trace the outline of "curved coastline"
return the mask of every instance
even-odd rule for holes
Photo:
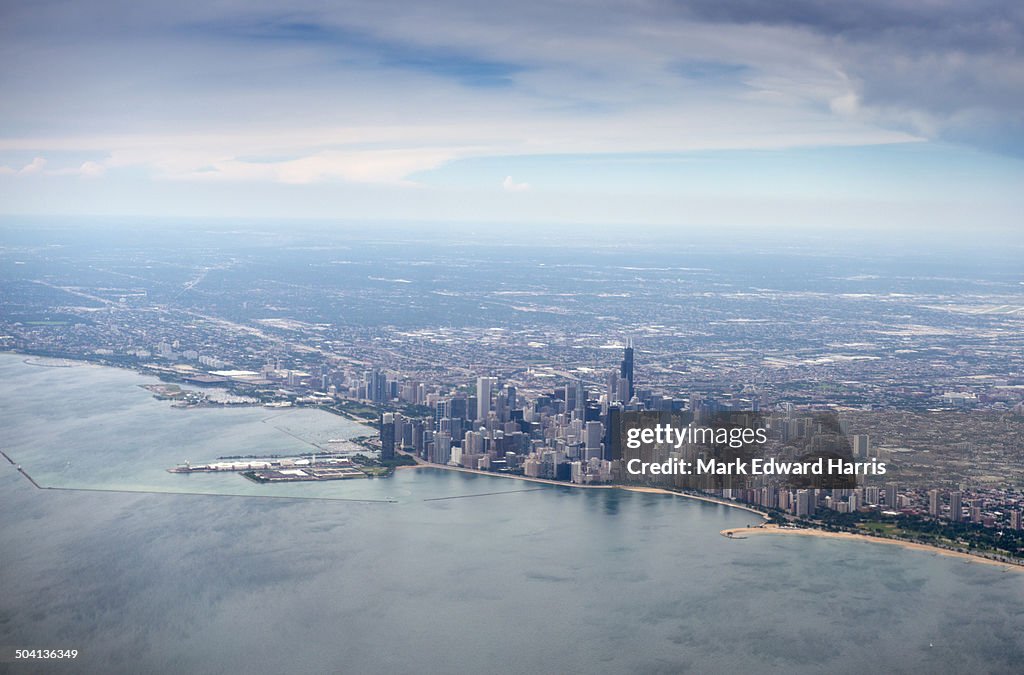
[[[746,511],[761,517],[764,521],[768,521],[768,516],[764,513],[744,504],[714,497],[673,491],[662,488],[647,487],[639,486],[627,486],[616,485],[607,487],[615,487],[626,491],[669,495],[711,503]]]
[[[38,367],[55,368],[69,368],[76,367],[90,363],[86,361],[81,361],[64,358],[60,358],[37,356],[29,356],[21,361],[26,365]]]
[[[621,489],[626,491],[677,496],[746,511],[767,520],[767,516],[761,512],[744,504],[714,497],[673,491],[662,488],[611,484],[576,484],[548,479],[506,474],[431,463],[425,461],[412,455],[418,464],[395,467],[399,470],[424,467],[504,478],[511,478],[535,483],[573,488],[600,489]],[[131,372],[148,377],[156,378],[156,374],[142,369],[129,367],[123,364],[96,363],[86,359],[71,359],[63,357],[49,357],[16,350],[5,350],[0,352],[23,356],[22,362],[28,365],[43,365],[30,362],[36,360],[44,360],[59,361],[65,365],[51,366],[47,367],[72,367],[82,365],[93,365]],[[342,418],[365,424],[365,420],[346,415],[338,415]],[[408,454],[399,450],[400,454]]]
[[[758,527],[732,528],[721,530],[719,534],[728,539],[746,539],[749,535],[782,534],[791,534],[820,537],[825,538],[895,545],[914,550],[926,551],[935,554],[962,559],[966,562],[976,562],[1015,570],[1019,572],[1024,572],[1024,565],[1020,565],[987,558],[980,555],[953,550],[922,543],[905,540],[886,538],[850,532],[837,532],[805,528],[786,528],[770,525],[763,525]]]
[[[725,529],[718,532],[722,536],[731,539],[744,539],[751,535],[764,534],[795,534],[901,546],[908,549],[927,551],[935,554],[959,558],[967,562],[977,562],[1024,572],[1024,565],[995,560],[974,554],[906,540],[886,538],[850,532],[836,532],[807,528],[783,528],[765,523],[758,526]],[[536,483],[573,488],[604,489],[619,489],[632,492],[675,496],[719,505],[746,511],[756,515],[767,521],[767,515],[745,504],[714,497],[673,491],[664,488],[610,484],[577,484],[547,479],[498,473],[494,472],[430,463],[413,456],[418,464],[395,467],[400,469],[433,468],[495,477],[510,478]],[[97,365],[131,371],[143,375],[154,376],[154,374],[141,369],[106,363],[97,364],[91,360],[41,356],[17,350],[2,350],[0,353],[27,356],[22,361],[25,365],[54,368],[67,368],[82,365]],[[58,361],[62,363],[46,363],[32,362],[36,359]]]
[[[619,489],[632,492],[668,495],[706,502],[746,511],[755,514],[767,521],[767,515],[747,505],[713,497],[673,491],[663,488],[640,486],[633,486],[614,484],[578,484],[555,480],[499,473],[475,469],[430,463],[411,455],[416,460],[417,464],[396,467],[396,470],[424,468],[430,468],[504,478],[571,488],[598,489]]]

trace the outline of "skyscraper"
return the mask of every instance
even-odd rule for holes
[[[492,392],[497,383],[496,377],[477,377],[477,410],[476,421],[480,423],[484,422],[487,418],[490,408]]]
[[[898,495],[898,484],[893,482],[886,485],[885,492],[886,505],[890,511],[897,507]]]
[[[457,418],[465,420],[469,418],[470,411],[469,406],[469,400],[465,397],[460,395],[452,398],[449,402],[449,416],[453,418]]]
[[[603,459],[603,449],[602,444],[604,433],[603,426],[600,421],[590,421],[585,423],[584,430],[584,441],[587,459],[594,458]]]
[[[608,403],[611,403],[618,400],[618,382],[619,378],[618,371],[614,370],[610,370],[606,375],[606,392]]]
[[[622,458],[621,449],[621,422],[622,406],[615,404],[609,406],[608,410],[607,423],[605,427],[605,434],[604,455],[603,459],[608,460],[618,460]]]
[[[620,378],[625,380],[628,384],[628,397],[630,401],[633,397],[635,392],[634,387],[634,378],[633,374],[634,366],[634,354],[632,338],[628,338],[626,346],[624,350],[624,356],[620,366]]]
[[[447,418],[451,418],[453,415],[451,411],[451,403],[450,399],[441,399],[435,404],[434,421],[434,426],[435,430],[439,429],[440,420]]]
[[[495,406],[494,408],[499,422],[505,423],[509,418],[509,408],[507,396],[507,392],[503,390],[499,390],[495,397]]]
[[[870,435],[857,434],[852,436],[851,440],[853,454],[855,458],[867,458],[870,451]]]
[[[366,374],[367,398],[376,403],[383,403],[389,399],[389,384],[385,374],[376,369]]]
[[[576,402],[577,388],[573,385],[567,384],[561,388],[563,393],[562,397],[565,402],[565,413],[569,414],[576,409]]]
[[[394,459],[395,453],[395,416],[391,413],[384,413],[380,417],[381,461]]]
[[[809,515],[809,509],[810,497],[807,490],[798,490],[796,496],[794,513],[797,517],[801,517]]]
[[[962,493],[959,491],[952,491],[950,494],[950,520],[954,522],[958,522],[961,520],[962,508]]]

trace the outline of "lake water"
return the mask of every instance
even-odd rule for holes
[[[739,510],[668,496],[558,487],[433,469],[400,470],[390,479],[260,486],[233,475],[171,475],[164,469],[187,459],[200,463],[222,455],[300,452],[311,442],[366,433],[365,427],[316,410],[173,409],[136,385],[155,381],[128,371],[86,365],[55,369],[26,365],[23,356],[0,353],[0,446],[44,486],[153,491],[144,493],[36,490],[6,461],[0,467],[0,658],[15,648],[76,648],[81,654],[74,663],[0,663],[0,672],[402,673],[407,672],[858,672],[1019,672],[1024,659],[1024,574],[899,547],[803,537],[765,536],[730,542],[717,533],[755,518]]]

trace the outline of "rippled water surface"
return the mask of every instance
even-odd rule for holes
[[[116,491],[37,490],[6,461],[0,462],[0,647],[73,648],[81,651],[76,663],[34,665],[32,672],[116,672],[383,673],[406,672],[866,672],[1017,672],[1024,661],[1024,574],[898,547],[802,537],[765,536],[729,542],[718,531],[751,522],[749,513],[676,497],[559,487],[431,469],[400,470],[391,479],[269,486],[254,485],[236,475],[171,475],[164,469],[187,459],[200,463],[222,455],[298,452],[327,439],[369,433],[364,427],[315,410],[173,409],[136,385],[154,381],[131,372],[88,365],[56,369],[27,365],[22,355],[0,354],[0,445],[42,485]],[[24,665],[0,662],[0,672],[30,672]]]

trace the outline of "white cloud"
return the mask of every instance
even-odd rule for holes
[[[79,176],[92,178],[101,176],[105,173],[106,167],[102,164],[92,161],[87,161],[76,167],[66,167],[46,170],[42,173],[49,176]]]
[[[311,154],[289,159],[256,161],[244,159],[244,152],[237,156],[205,157],[200,153],[169,158],[158,153],[151,157],[137,156],[132,161],[120,156],[119,163],[125,165],[137,163],[161,166],[161,177],[173,180],[185,180],[268,181],[287,184],[304,184],[338,180],[353,183],[405,184],[407,175],[437,167],[457,156],[453,150],[445,148],[429,148],[335,151],[316,151],[310,148],[300,149]]]
[[[103,165],[93,161],[85,161],[78,169],[79,174],[85,177],[96,177],[100,176],[105,172],[105,168]]]
[[[29,175],[41,172],[46,165],[46,160],[41,157],[35,157],[30,163],[26,165],[19,171],[19,175]]]
[[[502,184],[505,191],[510,192],[520,192],[528,190],[530,186],[528,183],[515,183],[511,175],[506,176]]]
[[[463,117],[453,108],[451,122],[435,121],[430,114],[389,125],[316,126],[280,128],[261,126],[221,133],[212,128],[200,133],[60,136],[27,138],[0,138],[0,152],[29,150],[59,153],[103,153],[109,157],[100,164],[88,161],[73,172],[97,176],[103,169],[142,168],[157,178],[179,181],[206,181],[217,180],[302,184],[329,181],[391,184],[411,182],[410,177],[457,160],[500,156],[672,153],[709,150],[770,149],[827,145],[863,145],[920,140],[909,134],[876,129],[854,120],[807,111],[798,112],[772,101],[736,100],[728,117],[718,114],[713,103],[697,101],[683,105],[638,105],[634,109],[589,116],[553,115],[527,111],[515,120],[505,116]],[[516,188],[515,182],[503,183],[505,190]]]
[[[106,168],[140,167],[158,178],[201,181],[402,183],[414,175],[460,159],[521,155],[667,153],[723,149],[760,149],[901,142],[917,139],[909,132],[887,130],[850,108],[852,86],[821,36],[783,26],[709,25],[676,14],[609,4],[595,8],[594,19],[581,26],[578,7],[557,2],[502,8],[408,6],[399,11],[379,3],[362,3],[358,11],[309,9],[309,23],[328,37],[339,31],[339,39],[294,40],[272,5],[171,8],[157,15],[93,17],[103,37],[84,31],[75,43],[47,51],[47,59],[29,64],[37,77],[9,94],[8,110],[26,110],[32,115],[8,114],[4,127],[35,129],[37,134],[0,138],[0,151],[104,153]],[[184,15],[206,17],[211,25],[183,50],[166,49],[182,37],[178,31],[133,47],[133,59],[124,59],[126,35],[136,35],[135,20],[156,31]],[[740,74],[724,78],[680,76],[677,63],[739,63]],[[507,86],[467,85],[475,69],[486,73],[493,64],[499,73],[508,66]],[[283,31],[275,40],[245,40],[250,30]],[[81,166],[81,175],[97,175],[100,165]],[[98,97],[96,91],[118,91],[116,97]],[[372,49],[398,50],[395,59]]]

